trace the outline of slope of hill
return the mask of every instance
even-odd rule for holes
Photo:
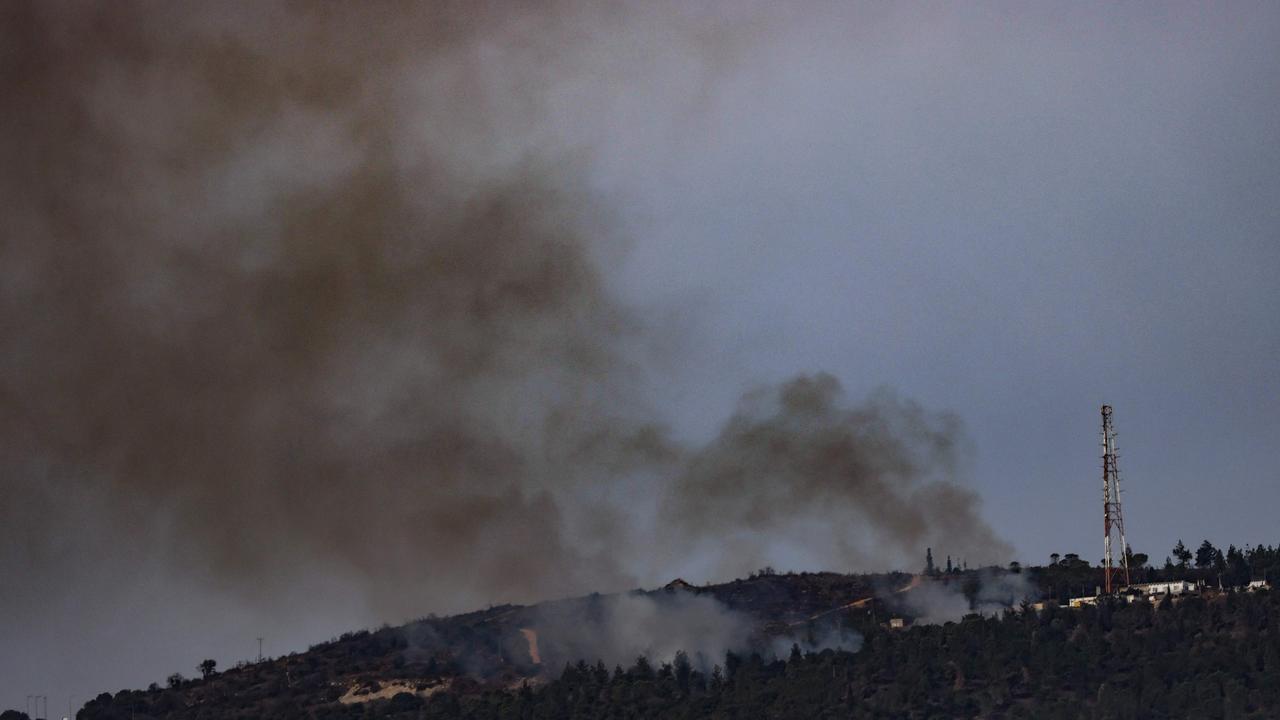
[[[567,664],[586,658],[630,665],[639,654],[670,660],[678,650],[703,651],[699,666],[708,673],[727,651],[785,652],[793,641],[814,650],[829,646],[856,649],[860,639],[839,609],[861,599],[860,611],[885,617],[885,605],[872,601],[878,588],[895,589],[910,583],[910,575],[777,574],[767,572],[729,583],[698,587],[677,580],[658,590],[612,595],[592,595],[525,606],[505,605],[452,617],[423,619],[401,626],[354,632],[288,656],[239,666],[195,680],[171,678],[169,686],[104,694],[87,704],[78,718],[157,717],[300,717],[357,716],[374,706],[390,704],[400,692],[420,701],[441,695],[456,698],[543,684]]]
[[[741,581],[697,587],[679,580],[653,591],[579,597],[527,606],[503,605],[472,613],[353,633],[284,657],[238,666],[195,681],[172,677],[167,686],[100,694],[76,715],[83,720],[162,718],[293,718],[922,717],[1280,717],[1280,593],[1207,590],[1184,599],[1119,603],[1068,611],[1053,600],[1037,611],[1028,600],[1091,588],[1098,570],[1070,556],[1051,567],[1012,572],[992,568],[931,576],[761,572]],[[1144,580],[1176,575],[1201,583],[1222,574],[1208,567],[1143,570]],[[1280,557],[1267,548],[1266,563]]]

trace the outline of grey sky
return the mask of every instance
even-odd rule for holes
[[[953,409],[965,420],[976,449],[971,480],[985,498],[986,515],[1029,562],[1055,551],[1100,556],[1098,405],[1116,406],[1130,543],[1161,560],[1177,537],[1268,544],[1278,490],[1280,323],[1280,54],[1271,41],[1280,16],[1272,5],[1216,7],[956,7],[893,12],[860,30],[819,15],[801,22],[719,95],[714,128],[637,192],[650,222],[626,265],[628,288],[635,298],[683,298],[695,312],[707,373],[684,389],[686,422],[695,430],[709,428],[743,383],[817,366],[835,373],[855,394],[888,383],[933,408]],[[625,186],[626,164],[609,174]]]
[[[79,410],[36,402],[18,351],[48,345],[39,318],[64,316],[24,299],[75,259],[35,247],[62,214],[29,186],[66,184],[111,222],[75,226],[109,248],[131,227],[152,235],[105,288],[126,287],[151,324],[199,322],[229,289],[168,271],[185,257],[236,257],[240,268],[279,266],[278,207],[325,208],[368,188],[349,179],[370,153],[362,128],[384,122],[393,153],[394,220],[425,218],[456,201],[438,174],[464,190],[507,179],[519,191],[527,163],[599,208],[563,224],[553,210],[535,210],[550,228],[605,229],[586,246],[605,296],[616,296],[629,321],[593,314],[594,284],[551,310],[582,314],[581,326],[512,331],[505,323],[462,334],[458,348],[509,332],[516,339],[494,351],[504,362],[545,361],[549,370],[472,386],[441,403],[524,449],[521,411],[529,397],[585,397],[581,423],[632,413],[595,405],[644,405],[684,448],[712,440],[746,393],[806,373],[831,372],[854,403],[884,388],[964,422],[960,480],[981,495],[981,515],[1023,562],[1042,563],[1051,551],[1100,556],[1098,406],[1115,406],[1130,544],[1161,562],[1175,540],[1274,544],[1280,485],[1280,59],[1280,7],[1270,3],[802,5],[786,10],[732,3],[610,12],[565,2],[545,11],[492,12],[437,32],[428,11],[335,35],[335,51],[357,68],[358,88],[337,87],[340,110],[329,117],[290,103],[307,93],[268,84],[234,100],[265,111],[255,124],[215,103],[226,88],[185,82],[187,71],[103,63],[88,74],[57,75],[91,110],[89,123],[125,148],[120,154],[11,165],[4,173],[5,348],[3,412],[0,517],[11,524],[10,548],[41,548],[1,566],[0,709],[45,692],[55,708],[104,690],[143,686],[212,656],[224,665],[252,655],[262,634],[272,655],[299,649],[350,628],[488,602],[551,596],[597,582],[657,584],[691,568],[664,551],[626,559],[622,572],[575,568],[571,551],[536,578],[447,591],[407,578],[400,603],[387,582],[417,562],[413,544],[390,545],[377,570],[360,571],[361,552],[322,553],[297,517],[220,515],[230,537],[256,539],[252,524],[278,521],[281,537],[305,536],[245,577],[258,579],[295,557],[287,579],[262,585],[222,578],[236,554],[204,553],[183,524],[189,502],[227,509],[192,487],[133,496],[38,443],[95,429],[35,425]],[[383,419],[400,397],[437,399],[439,382],[389,329],[384,355],[339,323],[321,375],[333,406]],[[307,51],[269,36],[271,12],[227,5],[179,21],[173,37],[232,38],[286,68],[307,62]],[[590,464],[555,489],[572,539],[601,538],[565,496],[653,501],[651,477],[600,489]],[[170,139],[210,116],[231,127],[202,171],[173,171]],[[558,375],[598,365],[543,352],[562,332],[568,345],[601,337],[627,361],[586,382]],[[780,536],[769,558],[797,568],[832,565],[831,553]],[[63,114],[54,103],[4,126],[11,153]],[[73,10],[55,12],[50,37],[86,41],[89,63],[102,55]],[[335,426],[376,430],[334,440],[381,447],[403,418]],[[17,51],[0,57],[6,84],[41,71]],[[120,200],[98,176],[97,161],[138,192]],[[515,463],[523,491],[542,486],[546,470]],[[608,328],[631,321],[658,331],[615,339]],[[280,458],[250,446],[251,476]],[[137,12],[93,32],[128,36]],[[615,398],[615,373],[644,376]],[[398,465],[371,451],[371,457],[395,479]],[[30,538],[32,512],[50,537]],[[368,309],[399,318],[392,300]],[[399,497],[371,480],[370,497]],[[913,563],[894,549],[884,565]],[[124,313],[109,305],[106,328]]]

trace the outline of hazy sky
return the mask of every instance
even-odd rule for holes
[[[763,560],[783,567],[870,570],[923,563],[922,547],[1043,563],[1051,552],[1101,556],[1099,405],[1115,407],[1129,543],[1160,563],[1175,541],[1275,545],[1280,486],[1280,8],[1274,3],[995,4],[649,4],[607,8],[566,1],[537,8],[378,5],[340,11],[253,4],[216,6],[8,4],[0,13],[1,152],[0,359],[0,648],[0,709],[42,692],[56,709],[121,686],[140,687],[214,656],[223,666],[253,654],[261,634],[271,655],[300,649],[350,628],[498,602],[733,575]],[[741,499],[766,496],[781,486],[767,533],[691,528],[663,513],[671,498],[706,499],[726,522],[761,520]],[[776,473],[743,471],[733,460],[762,431],[790,437]],[[796,473],[835,437],[848,452],[831,478]],[[954,483],[956,516],[944,522],[913,504]],[[902,507],[901,517],[878,521],[871,508]],[[666,539],[672,529],[697,552],[682,553]]]
[[[645,184],[637,204],[657,219],[626,265],[628,287],[636,298],[684,296],[699,311],[700,351],[723,362],[692,362],[691,368],[716,368],[689,389],[682,413],[692,429],[704,428],[743,378],[772,378],[806,367],[827,368],[857,393],[887,383],[931,407],[956,411],[975,443],[972,482],[985,499],[985,515],[1027,561],[1042,561],[1053,551],[1100,557],[1098,409],[1105,402],[1115,406],[1130,542],[1161,561],[1177,537],[1268,545],[1280,483],[1280,282],[1280,53],[1269,40],[1280,18],[1274,6],[1229,4],[1218,6],[994,6],[900,10],[862,25],[808,17],[717,98],[717,129]],[[625,163],[609,179],[624,184]]]
[[[1269,39],[1280,18],[1275,6],[1228,3],[1217,7],[1169,5],[919,8],[834,22],[818,13],[801,21],[717,94],[715,128],[655,173],[631,178],[625,159],[602,173],[610,184],[639,188],[627,207],[650,222],[624,267],[628,292],[638,300],[682,301],[695,314],[702,374],[683,394],[680,414],[694,431],[708,427],[743,382],[819,366],[839,376],[854,393],[889,384],[930,407],[957,411],[976,446],[971,480],[985,498],[985,515],[1031,562],[1054,550],[1100,556],[1098,406],[1115,406],[1130,542],[1161,560],[1178,536],[1267,544],[1280,482],[1280,282],[1280,52]]]

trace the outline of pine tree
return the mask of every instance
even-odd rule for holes
[[[1214,566],[1218,551],[1206,538],[1197,550],[1195,554],[1195,564],[1197,568],[1209,568]]]
[[[683,650],[676,652],[674,659],[674,671],[676,682],[681,691],[685,693],[689,691],[692,667],[687,655]]]
[[[1192,553],[1186,548],[1180,538],[1172,551],[1173,558],[1177,560],[1179,567],[1186,568],[1192,557]]]

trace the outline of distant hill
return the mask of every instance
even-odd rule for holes
[[[1090,564],[1070,555],[1049,567],[867,575],[759,572],[743,580],[699,587],[678,579],[657,590],[580,597],[526,606],[504,605],[466,614],[353,633],[287,656],[242,665],[192,680],[172,676],[164,686],[101,694],[76,715],[83,720],[166,718],[274,718],[937,717],[1188,717],[1187,709],[1202,708],[1204,717],[1280,717],[1280,593],[1217,591],[1256,566],[1276,563],[1276,551],[1258,548],[1244,570],[1221,565],[1135,570],[1135,582],[1181,577],[1205,589],[1184,597],[1126,602],[1104,598],[1096,608],[1060,609],[1060,595],[1091,594],[1101,576]]]

